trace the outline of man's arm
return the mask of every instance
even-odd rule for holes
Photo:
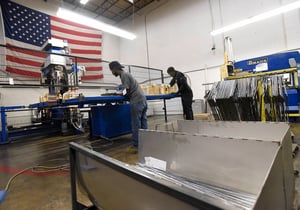
[[[131,81],[130,81],[132,76],[128,74],[124,74],[121,78],[122,86],[123,87],[122,91],[123,95],[127,96],[129,93],[129,92]]]
[[[175,78],[174,78],[170,81],[169,85],[172,87],[175,83]]]

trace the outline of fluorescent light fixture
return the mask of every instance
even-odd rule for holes
[[[210,34],[213,36],[224,33],[225,32],[238,28],[266,19],[274,16],[278,15],[300,8],[300,1],[296,1],[296,2],[291,3],[273,10],[251,17],[247,18],[243,20],[226,26],[216,30],[213,30]]]
[[[136,37],[136,35],[132,33],[113,26],[87,17],[62,8],[59,8],[57,12],[57,16],[63,19],[64,19],[78,23],[97,29],[104,31],[111,34],[125,38],[130,40],[134,40]]]
[[[89,0],[80,0],[81,5],[82,4],[86,4]]]

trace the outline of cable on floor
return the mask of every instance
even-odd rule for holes
[[[45,166],[41,165],[31,166],[24,169],[12,176],[7,183],[5,189],[0,191],[0,204],[3,202],[6,196],[10,186],[13,180],[18,176],[24,173],[25,172],[30,170],[35,173],[43,173],[53,171],[59,171],[63,170],[64,171],[68,171],[70,167],[68,163],[64,164],[56,166]],[[45,161],[47,162],[60,160],[62,159],[54,159],[52,160]]]

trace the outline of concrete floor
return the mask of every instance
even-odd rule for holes
[[[130,135],[123,136],[112,141],[100,140],[89,141],[88,135],[63,136],[57,136],[39,137],[24,139],[18,141],[7,145],[0,145],[0,190],[4,189],[10,177],[25,168],[33,166],[40,165],[51,167],[61,165],[65,166],[69,164],[68,143],[72,141],[88,146],[92,145],[94,149],[121,161],[128,163],[133,164],[137,161],[137,154],[129,153],[126,149],[131,144]],[[0,210],[38,210],[59,209],[66,210],[71,209],[71,204],[70,181],[69,172],[65,170],[44,172],[42,173],[34,173],[29,170],[21,175],[14,179],[9,188],[8,193],[4,201],[0,205]],[[164,117],[149,117],[149,128],[152,129],[164,127]],[[295,136],[294,141],[300,146],[300,124],[292,123],[291,128]],[[298,153],[294,159],[294,168],[300,171],[300,156]],[[89,201],[84,194],[79,193],[78,200],[88,206]],[[300,180],[297,176],[295,187],[298,192],[300,189]],[[174,121],[183,118],[180,116],[170,116],[169,121]],[[169,131],[173,129],[171,123],[167,127]]]

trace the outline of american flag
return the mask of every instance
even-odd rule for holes
[[[42,50],[42,46],[48,39],[53,38],[67,40],[71,51],[71,55],[101,60],[102,32],[98,30],[53,16],[40,12],[7,0],[1,0],[1,6],[5,32],[5,41],[7,46],[14,46],[36,50]],[[12,73],[20,75],[41,78],[40,68],[46,57],[45,53],[34,52],[21,49],[7,48],[6,53],[6,71]],[[78,59],[78,65],[86,66],[87,74],[81,79],[86,80],[93,80],[103,78],[102,67],[99,61],[83,59]]]

